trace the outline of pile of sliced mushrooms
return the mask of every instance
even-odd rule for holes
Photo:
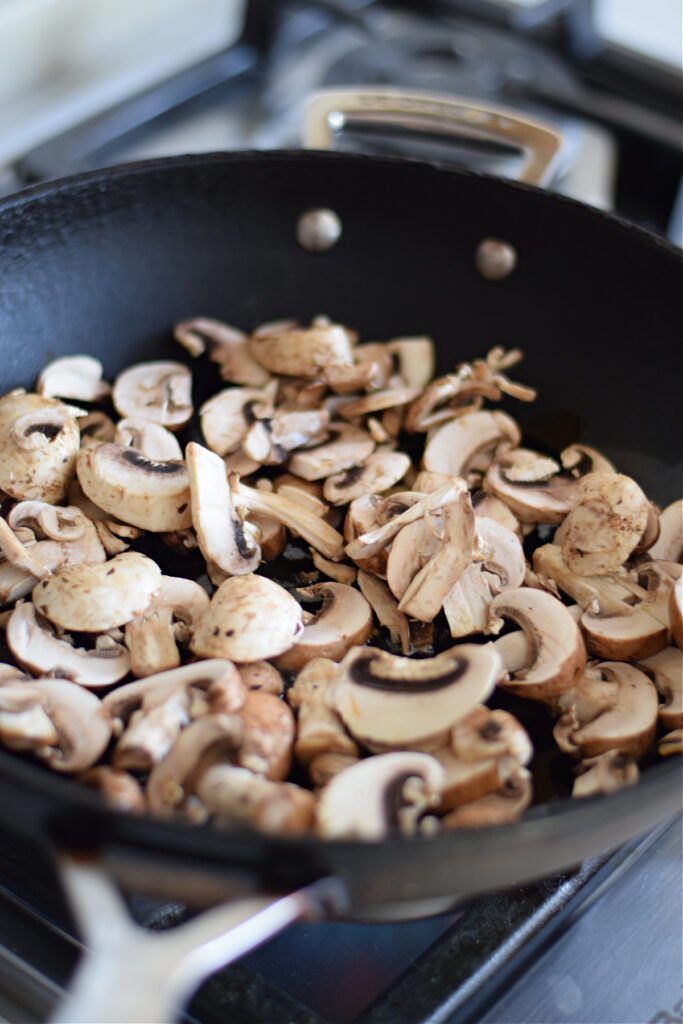
[[[217,392],[194,413],[191,359],[154,361],[128,367],[109,386],[96,359],[83,355],[55,359],[40,372],[33,393],[17,389],[0,398],[0,600],[8,655],[0,670],[0,738],[3,745],[93,787],[115,808],[196,822],[235,823],[273,832],[368,840],[493,825],[516,820],[533,800],[532,743],[523,716],[496,706],[495,695],[509,694],[515,708],[542,704],[560,757],[573,764],[573,796],[608,792],[637,782],[640,760],[668,756],[683,749],[682,501],[660,510],[598,451],[577,443],[552,457],[523,446],[520,427],[497,403],[505,396],[531,402],[535,391],[508,379],[522,353],[499,348],[434,380],[434,344],[424,336],[361,343],[354,331],[320,316],[307,327],[290,320],[263,324],[249,335],[215,319],[197,318],[176,325],[175,340],[215,378]],[[168,576],[144,549],[150,534],[176,554],[177,565],[199,559],[204,573]],[[273,559],[289,565],[287,586],[270,578]],[[435,654],[435,624],[450,640]]]

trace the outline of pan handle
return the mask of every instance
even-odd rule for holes
[[[326,877],[285,896],[253,896],[218,905],[167,931],[146,931],[133,921],[119,890],[95,858],[84,859],[63,853],[59,860],[61,878],[86,946],[71,984],[71,989],[51,1020],[52,1024],[126,1024],[166,1024],[177,1019],[184,1004],[209,975],[244,955],[300,918],[317,919],[330,908],[338,910],[344,899],[340,881]]]
[[[461,137],[507,143],[522,151],[525,160],[517,180],[539,186],[546,181],[562,141],[561,135],[549,125],[520,115],[512,110],[446,94],[404,89],[351,87],[318,91],[309,98],[305,107],[302,139],[304,147],[314,149],[329,149],[333,148],[334,132],[348,123],[390,126],[418,132],[434,132]]]

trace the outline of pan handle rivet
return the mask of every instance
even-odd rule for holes
[[[311,252],[323,252],[329,250],[336,244],[342,233],[342,226],[340,218],[333,210],[324,208],[316,208],[303,213],[298,220],[296,232],[299,244],[305,249]]]
[[[482,276],[489,280],[501,280],[508,276],[515,268],[517,261],[517,253],[514,247],[508,243],[494,238],[486,238],[481,241],[475,251],[475,266]]]

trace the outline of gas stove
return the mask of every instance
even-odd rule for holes
[[[392,87],[458,96],[513,108],[560,130],[564,141],[548,187],[617,213],[682,244],[679,190],[682,170],[677,73],[663,64],[605,44],[590,18],[590,4],[571,0],[393,3],[353,0],[278,3],[251,0],[239,42],[44,143],[15,162],[4,178],[6,190],[99,166],[176,153],[301,146],[305,102],[316,90],[341,86]],[[616,852],[588,861],[563,875],[514,890],[488,895],[435,917],[392,923],[331,922],[295,925],[205,983],[184,1012],[183,1019],[208,1024],[238,1022],[406,1022],[499,1022],[682,1022],[681,827],[679,820]],[[82,946],[49,857],[20,835],[6,832],[0,840],[0,1015],[17,1022],[47,1019],[62,995]],[[400,154],[514,177],[517,155],[496,144],[349,123],[334,136],[338,149]],[[170,928],[188,914],[185,906],[130,896],[131,915],[146,928]]]

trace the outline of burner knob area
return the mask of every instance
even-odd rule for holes
[[[318,208],[307,211],[301,215],[297,223],[296,234],[299,244],[305,249],[311,252],[323,252],[332,248],[340,238],[342,231],[342,226],[340,218],[333,210],[325,208]]]

